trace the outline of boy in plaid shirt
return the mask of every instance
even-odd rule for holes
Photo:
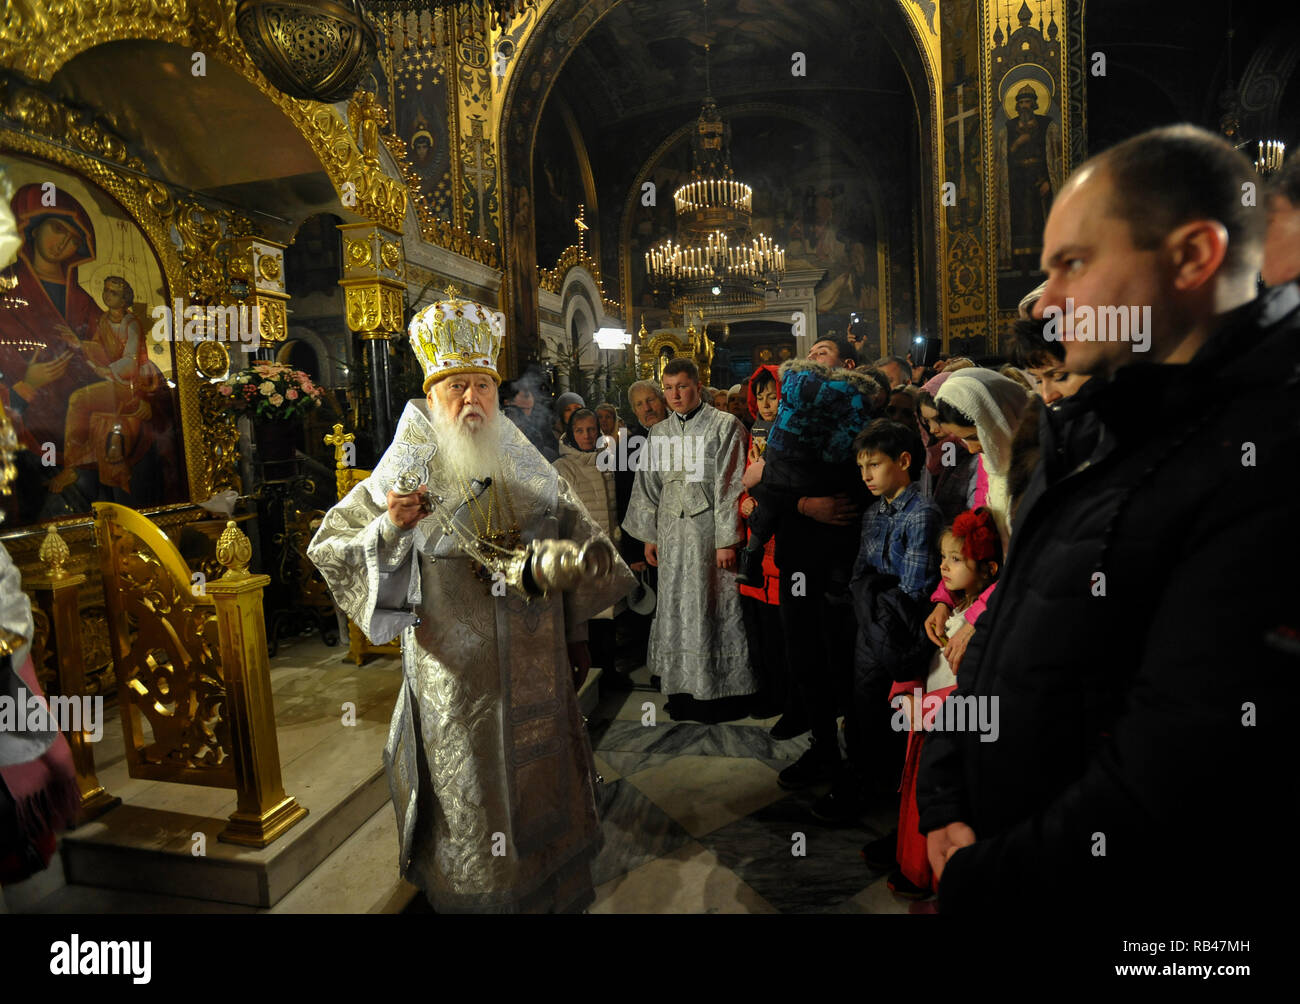
[[[926,455],[917,430],[887,419],[876,419],[857,435],[853,447],[863,481],[875,499],[864,511],[859,553],[854,568],[851,585],[858,629],[850,710],[846,718],[847,767],[829,793],[814,805],[813,814],[822,821],[841,822],[855,820],[871,800],[897,791],[897,766],[905,748],[906,734],[892,730],[888,695],[894,679],[911,679],[927,665],[933,646],[927,644],[923,627],[930,595],[938,580],[938,538],[942,528],[942,515],[916,484]]]

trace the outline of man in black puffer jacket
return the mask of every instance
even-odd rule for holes
[[[1257,179],[1247,160],[1212,133],[1183,125],[1144,133],[1090,160],[1071,178],[1053,204],[1043,240],[1049,283],[1034,315],[1076,320],[1107,306],[1151,307],[1140,329],[1078,327],[1066,341],[1068,369],[1097,377],[1040,419],[1041,460],[1018,510],[1006,567],[961,665],[957,695],[988,703],[1000,721],[996,742],[972,732],[933,733],[923,753],[918,800],[943,913],[977,914],[1033,906],[1057,914],[1116,909],[1220,911],[1241,917],[1275,889],[1270,850],[1276,849],[1274,772],[1290,768],[1278,737],[1282,687],[1296,679],[1297,587],[1286,557],[1295,536],[1295,465],[1300,456],[1300,290],[1292,283],[1255,300],[1264,214],[1241,197]],[[1230,885],[1209,869],[1238,870],[1241,881]]]

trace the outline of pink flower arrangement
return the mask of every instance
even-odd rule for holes
[[[300,417],[321,403],[323,390],[314,384],[307,374],[281,363],[258,360],[247,368],[231,375],[219,386],[218,392],[229,400],[231,410],[239,414],[246,414],[258,420],[286,420]]]

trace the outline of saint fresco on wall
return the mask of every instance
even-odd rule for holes
[[[394,81],[396,92],[396,132],[406,145],[409,160],[436,218],[452,219],[451,186],[451,144],[449,134],[448,89],[441,58],[432,47],[418,47],[412,52],[405,52],[394,61]]]
[[[1068,172],[1067,146],[1062,125],[1062,42],[1053,16],[1043,34],[1043,15],[1052,11],[1037,0],[1032,8],[1026,2],[1016,14],[1018,25],[1013,27],[1008,16],[1005,33],[995,22],[989,59],[995,87],[990,94],[993,144],[990,197],[996,216],[997,307],[1008,311],[1044,277],[1040,269],[1043,230],[1052,203]]]

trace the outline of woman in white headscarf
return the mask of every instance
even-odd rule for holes
[[[980,471],[977,484],[975,506],[986,505],[993,513],[1005,549],[1009,541],[1007,475],[1011,465],[1012,440],[1021,417],[1030,400],[1030,393],[1017,382],[992,370],[980,368],[969,368],[957,372],[939,388],[935,396],[941,430],[946,434],[955,435],[970,452],[979,455]]]
[[[1007,477],[1011,464],[1013,436],[1032,395],[1019,383],[992,370],[975,367],[957,371],[939,387],[934,397],[942,433],[957,437],[970,452],[979,455],[974,508],[986,507],[992,515],[1002,541],[1004,554],[1009,544],[1009,497]],[[926,622],[927,633],[935,643],[943,647],[950,666],[956,671],[974,628],[995,586],[991,586],[966,610],[967,625],[945,642],[942,635],[943,626],[951,612],[952,598],[941,583],[931,598],[938,603]]]

